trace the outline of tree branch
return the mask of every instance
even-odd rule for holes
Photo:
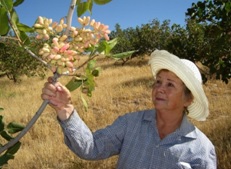
[[[43,60],[39,57],[36,55],[30,50],[26,47],[23,48],[33,57],[41,62],[50,69],[51,69],[51,67],[47,62]]]
[[[64,34],[67,35],[68,35],[69,31],[69,29],[71,26],[72,22],[72,18],[76,4],[76,0],[72,0],[71,3],[71,4],[68,11],[67,20],[67,29],[66,29]]]
[[[4,152],[6,150],[11,147],[15,144],[27,133],[37,120],[40,116],[46,107],[49,102],[48,100],[44,100],[42,104],[36,113],[26,126],[15,138],[11,140],[6,144],[4,146],[0,147],[0,154]],[[55,72],[53,78],[53,80],[55,83],[60,76],[59,74]]]

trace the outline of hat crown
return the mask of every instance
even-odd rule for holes
[[[202,79],[201,74],[198,68],[192,61],[185,59],[181,59],[182,62],[189,68],[190,68],[190,69],[193,73],[196,78],[197,79],[198,79],[200,83],[202,83]]]

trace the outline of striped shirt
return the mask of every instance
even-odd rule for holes
[[[60,124],[63,130],[65,142],[68,147],[77,155],[81,158],[89,160],[95,160],[104,159],[114,155],[119,155],[117,166],[118,169],[191,169],[189,168],[198,169],[217,169],[217,160],[214,146],[211,142],[201,131],[188,121],[187,116],[185,115],[179,128],[174,132],[168,135],[164,139],[160,139],[156,125],[155,110],[146,110],[144,111],[134,112],[121,116],[111,125],[92,133],[79,116],[75,110],[70,118],[64,121],[59,121]]]

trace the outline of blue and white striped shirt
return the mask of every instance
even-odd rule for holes
[[[69,119],[65,121],[60,121],[60,124],[63,130],[66,144],[71,150],[81,158],[89,160],[93,160],[104,159],[114,155],[119,155],[117,167],[119,169],[188,169],[192,168],[195,169],[216,169],[217,165],[215,149],[210,140],[197,128],[188,121],[185,114],[180,127],[174,132],[170,134],[163,139],[160,139],[156,125],[155,115],[156,116],[155,110],[146,110],[144,111],[129,113],[120,117],[111,125],[92,133],[90,130],[75,111]]]

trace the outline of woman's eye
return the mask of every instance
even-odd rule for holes
[[[158,80],[157,79],[156,84],[160,84],[161,82],[162,81]]]
[[[162,84],[161,83],[160,79],[159,81],[158,79],[155,83],[155,86]]]
[[[167,86],[170,87],[174,87],[174,84],[172,83],[168,83]]]
[[[153,87],[156,87],[160,85],[161,83],[161,81],[160,80],[156,80],[153,85]]]

